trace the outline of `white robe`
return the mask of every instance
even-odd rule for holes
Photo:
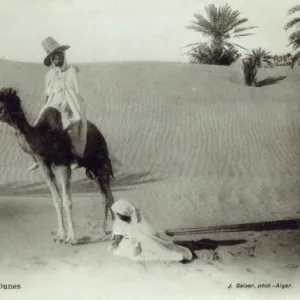
[[[87,120],[85,114],[85,110],[82,97],[80,93],[79,88],[76,69],[72,67],[66,68],[65,72],[54,67],[47,72],[45,79],[45,96],[47,97],[47,101],[40,113],[40,117],[46,108],[51,107],[58,109],[61,112],[63,125],[64,129],[72,123],[72,127],[67,131],[71,139],[72,147],[72,152],[79,157],[83,157],[86,145],[87,133]],[[36,122],[37,123],[39,121],[39,117]]]
[[[139,220],[133,217],[131,223],[124,222],[118,218],[115,221],[113,225],[113,235],[122,235],[124,236],[117,249],[113,249],[113,254],[129,258],[134,260],[159,261],[174,261],[191,260],[193,256],[190,250],[184,247],[174,244],[172,240],[168,236],[161,232],[159,232],[157,228],[147,220],[144,214],[139,213]],[[137,255],[136,252],[138,248],[142,249]]]

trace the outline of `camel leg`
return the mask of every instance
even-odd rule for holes
[[[62,195],[63,203],[64,210],[66,215],[68,229],[67,227],[67,236],[65,240],[66,243],[76,244],[77,242],[76,236],[74,228],[74,225],[72,213],[72,207],[71,188],[70,184],[71,178],[71,170],[70,166],[60,166],[56,167],[56,174],[61,186]]]
[[[33,152],[23,135],[18,132],[16,132],[15,135],[17,139],[17,142],[23,151],[31,157],[34,162],[29,168],[28,170],[30,171],[35,169],[38,168],[38,163],[36,158]]]
[[[66,235],[64,226],[63,221],[62,207],[62,203],[58,188],[56,182],[55,177],[51,168],[51,167],[46,165],[42,160],[38,159],[37,160],[39,164],[40,168],[40,169],[50,189],[52,195],[53,201],[54,206],[56,210],[58,221],[58,228],[56,236],[54,237],[54,241],[58,241],[63,242],[65,239],[65,235]]]
[[[103,223],[101,227],[101,235],[104,237],[108,236],[107,231],[106,233],[108,215],[108,211],[110,210],[112,218],[114,221],[114,216],[112,211],[111,208],[114,202],[114,199],[112,194],[110,185],[108,180],[104,180],[96,176],[95,181],[103,195],[104,195],[105,201],[104,216]]]

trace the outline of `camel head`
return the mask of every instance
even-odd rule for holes
[[[12,88],[2,88],[0,91],[0,121],[7,123],[10,125],[13,125],[17,114],[18,115],[22,112],[21,105],[21,101],[17,93],[17,91]]]

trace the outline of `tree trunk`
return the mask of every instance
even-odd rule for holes
[[[212,47],[213,56],[213,60],[214,64],[218,61],[218,58],[222,55],[224,47],[224,43],[222,38],[214,38],[211,45]]]

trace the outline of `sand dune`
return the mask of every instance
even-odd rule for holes
[[[299,196],[300,192],[299,178],[300,166],[300,123],[299,112],[300,106],[297,87],[290,88],[291,82],[297,81],[299,74],[284,68],[270,71],[276,76],[289,74],[288,78],[275,85],[254,89],[230,82],[225,76],[231,77],[229,68],[170,63],[109,63],[92,65],[79,65],[81,85],[86,102],[89,119],[97,124],[107,139],[112,156],[119,160],[118,173],[133,179],[127,184],[132,188],[124,192],[117,192],[117,196],[125,197],[149,211],[158,223],[165,227],[185,227],[216,225],[243,222],[264,221],[298,217],[300,212]],[[34,116],[42,106],[41,97],[45,69],[38,65],[24,64],[2,61],[0,71],[1,86],[17,86],[23,99],[25,111]],[[10,127],[0,124],[1,142],[0,150],[1,184],[16,183],[33,183],[40,180],[39,172],[28,173],[25,168],[31,163],[30,159],[17,148]],[[80,170],[74,177],[73,185],[76,190],[76,181],[85,178]],[[114,185],[118,187],[118,177]]]
[[[300,100],[299,69],[278,68],[261,71],[260,78],[288,76],[275,84],[256,88],[246,87],[235,80],[236,72],[234,68],[173,63],[105,63],[90,65],[78,65],[80,70],[79,76],[89,119],[96,123],[107,139],[117,176],[113,183],[113,191],[115,195],[129,200],[146,211],[150,218],[163,228],[181,228],[201,226],[208,226],[299,218],[300,212]],[[58,249],[49,243],[49,233],[55,225],[55,215],[49,192],[38,171],[28,173],[26,169],[31,163],[30,158],[17,147],[12,128],[0,123],[0,238],[4,247],[1,264],[3,268],[12,272],[20,268],[27,261],[29,271],[35,270],[36,262],[33,258],[44,259],[48,269],[56,265],[55,270],[66,269],[66,265],[61,261],[71,248]],[[0,61],[0,85],[18,88],[22,99],[24,109],[32,122],[42,106],[43,78],[46,69],[40,65]],[[92,235],[98,227],[102,208],[97,189],[85,178],[83,170],[74,171],[72,186],[77,227],[82,235]],[[71,270],[80,264],[90,268],[94,261],[108,274],[96,274],[104,278],[120,265],[104,254],[104,245],[89,245],[79,250],[79,257],[70,257]],[[203,263],[190,268],[172,267],[174,279],[183,278],[190,269],[188,280],[197,278],[197,268],[206,270]],[[210,285],[225,284],[216,274],[215,268],[211,273],[214,280]],[[198,290],[185,281],[191,290],[190,299],[197,299]],[[246,270],[245,278],[253,280],[259,275],[259,270],[250,276]],[[298,260],[299,252],[293,253],[293,263]],[[236,272],[227,265],[226,275]],[[288,262],[284,262],[285,274],[289,274]],[[265,245],[277,239],[266,237]],[[177,290],[178,299],[182,299],[183,291]],[[291,233],[294,241],[298,241],[299,235]],[[264,245],[261,256],[268,255]],[[151,277],[157,271],[153,266]],[[261,262],[256,261],[257,269]],[[222,296],[223,285],[219,291]],[[285,243],[285,247],[294,247]]]

